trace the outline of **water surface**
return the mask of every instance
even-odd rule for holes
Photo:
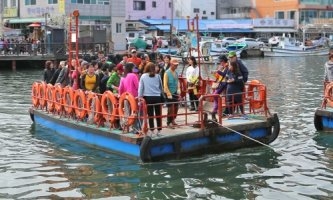
[[[316,132],[313,123],[314,110],[321,104],[323,79],[323,67],[326,57],[295,57],[293,58],[260,58],[244,60],[249,68],[250,79],[259,79],[268,86],[269,105],[271,112],[277,112],[279,116],[281,125],[281,132],[277,140],[270,145],[272,149],[262,146],[249,149],[243,149],[223,154],[208,155],[180,160],[147,164],[69,140],[43,127],[33,125],[28,114],[28,109],[30,105],[30,92],[32,81],[42,79],[42,70],[36,70],[0,71],[0,198],[7,199],[54,199],[58,197],[80,199],[268,199],[333,199],[333,134],[322,133]]]

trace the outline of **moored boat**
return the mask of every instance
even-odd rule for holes
[[[305,46],[304,42],[299,42],[294,38],[282,36],[280,39],[278,46],[274,47],[264,47],[261,49],[264,53],[264,56],[275,57],[285,57],[304,56],[315,56],[326,55],[329,49],[329,46]]]
[[[36,128],[45,127],[67,137],[108,150],[115,152],[147,162],[182,158],[194,155],[200,155],[210,153],[219,153],[233,149],[256,146],[260,143],[269,144],[277,138],[280,129],[279,120],[277,114],[271,114],[267,106],[266,87],[257,81],[250,82],[245,89],[243,103],[245,115],[236,113],[223,117],[223,111],[226,107],[225,96],[211,95],[209,80],[201,80],[200,89],[198,95],[200,95],[198,111],[190,111],[187,105],[185,79],[180,77],[180,94],[183,99],[177,115],[175,130],[163,125],[160,135],[148,135],[148,126],[147,105],[143,99],[135,98],[128,93],[117,96],[108,91],[103,94],[73,90],[69,87],[62,88],[59,84],[55,86],[41,82],[35,82],[32,87],[32,107],[29,112]],[[218,98],[218,116],[217,121],[209,119],[212,98]],[[166,110],[162,111],[162,116],[158,116],[166,123]],[[131,128],[135,124],[139,124],[135,130]],[[161,103],[161,109],[165,109]],[[240,105],[230,105],[235,107]]]

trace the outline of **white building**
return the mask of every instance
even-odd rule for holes
[[[124,0],[0,0],[6,13],[2,16],[6,22],[8,22],[9,26],[15,28],[22,28],[34,22],[39,22],[43,27],[45,24],[55,26],[67,29],[68,17],[75,9],[79,10],[80,14],[79,21],[80,31],[79,38],[85,38],[92,37],[94,32],[98,31],[105,30],[106,34],[104,34],[105,38],[95,37],[92,41],[96,40],[110,43],[110,50],[115,50],[117,51],[126,49],[125,28],[125,18],[126,8]]]
[[[174,2],[174,18],[180,18],[185,19],[188,15],[190,18],[194,18],[198,13],[199,18],[202,19],[216,19],[216,0],[173,0]]]

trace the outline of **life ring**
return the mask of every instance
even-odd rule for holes
[[[111,124],[115,122],[117,118],[118,110],[117,104],[118,104],[117,98],[114,95],[111,91],[107,91],[103,93],[101,100],[101,107],[103,115],[103,117],[105,120],[110,122]]]
[[[259,109],[263,107],[265,103],[266,99],[266,87],[257,80],[252,80],[248,85],[247,95],[249,99],[250,103],[250,109]],[[256,96],[255,94],[256,92]]]
[[[42,109],[47,105],[46,92],[46,84],[45,82],[41,82],[43,83],[39,84],[39,103]]]
[[[75,90],[74,97],[74,109],[76,116],[78,119],[82,119],[86,117],[87,112],[86,107],[86,96],[84,91],[80,89],[79,90]]]
[[[101,102],[97,94],[93,92],[89,92],[87,96],[86,107],[88,115],[93,114],[94,114],[94,122],[97,123],[100,121],[101,117]]]
[[[329,82],[331,83],[326,84],[325,89],[325,93],[326,105],[330,106],[328,107],[333,107],[333,94],[332,96],[333,90],[333,82]]]
[[[32,86],[32,102],[34,107],[37,108],[39,105],[39,84],[38,82],[34,82]]]
[[[74,108],[74,93],[73,89],[69,86],[67,86],[63,88],[63,97],[62,101],[65,113],[68,115],[69,115],[73,112]]]
[[[127,118],[127,124],[128,126],[134,124],[137,117],[138,107],[137,103],[134,97],[134,96],[127,92],[126,92],[122,94],[119,99],[119,110],[118,108],[120,118],[124,118],[123,119]],[[128,117],[126,116],[125,115],[125,111],[124,113],[125,107],[125,100],[129,101],[130,109],[131,112]]]
[[[54,91],[53,95],[54,95],[53,99],[55,103],[54,108],[55,106],[55,110],[59,113],[62,111],[63,103],[63,89],[60,84],[58,84],[54,87]]]
[[[54,111],[55,106],[54,97],[54,92],[55,90],[53,85],[51,84],[47,84],[46,88],[46,92],[47,106],[47,110],[50,112]]]

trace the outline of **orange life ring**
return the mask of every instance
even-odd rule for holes
[[[250,108],[253,109],[259,109],[263,107],[266,100],[266,86],[261,83],[260,81],[256,80],[252,80],[248,85],[247,95],[250,102]]]
[[[39,105],[39,84],[38,82],[34,82],[32,86],[32,102],[34,107],[37,108]]]
[[[120,118],[127,118],[127,125],[131,125],[134,124],[137,117],[138,107],[137,103],[134,97],[134,96],[127,92],[126,92],[122,94],[119,99],[119,114]],[[128,116],[125,116],[124,108],[125,109],[124,105],[126,99],[129,103],[130,105],[131,114],[127,117]]]
[[[69,115],[73,112],[74,108],[74,90],[69,86],[67,86],[63,88],[63,99],[62,99],[65,113],[68,115]]]
[[[57,84],[54,88],[54,95],[53,99],[55,103],[54,108],[55,106],[55,109],[59,114],[62,110],[63,105],[62,103],[63,99],[62,97],[63,93],[63,89],[60,84]]]
[[[333,107],[333,94],[332,96],[333,90],[333,82],[329,82],[331,83],[326,84],[325,89],[325,93],[326,105],[331,106],[329,107]]]
[[[87,112],[86,107],[86,96],[84,91],[80,89],[79,90],[75,90],[74,97],[74,107],[76,116],[78,119],[82,119],[86,117]]]
[[[107,91],[103,93],[101,100],[101,107],[103,115],[103,118],[111,123],[114,123],[117,118],[118,110],[117,104],[118,104],[117,98],[114,95],[111,91]],[[110,103],[112,104],[109,104]]]
[[[51,84],[47,84],[46,88],[46,92],[47,106],[47,110],[50,112],[54,111],[55,106],[54,97],[54,92],[55,90],[53,85]]]
[[[88,115],[94,113],[94,122],[97,123],[98,123],[101,118],[101,102],[97,94],[93,92],[89,92],[87,96],[86,107]]]
[[[39,84],[39,103],[42,109],[47,105],[46,93],[46,89],[47,85],[46,87],[47,84],[44,82],[43,82]]]

